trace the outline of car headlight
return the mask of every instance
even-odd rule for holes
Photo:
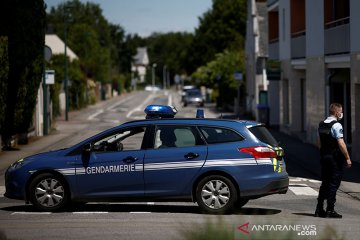
[[[14,169],[19,168],[22,166],[23,166],[24,162],[24,159],[20,159],[18,160],[9,166],[12,168],[16,168]]]

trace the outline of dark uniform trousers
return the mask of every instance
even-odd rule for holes
[[[340,185],[342,178],[343,173],[344,161],[342,154],[338,151],[337,153],[331,154],[326,154],[321,156],[321,177],[322,183],[320,189],[318,199],[318,203],[321,205],[327,198],[327,210],[330,211],[334,210],[334,206],[336,201],[336,193]]]

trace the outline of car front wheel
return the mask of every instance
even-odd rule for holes
[[[224,214],[232,211],[237,200],[237,192],[235,187],[233,183],[227,178],[223,176],[217,175],[212,176],[208,176],[201,180],[198,184],[196,190],[196,196],[197,202],[202,212],[212,214]]]
[[[45,211],[56,211],[64,207],[68,203],[69,197],[68,191],[64,182],[61,178],[53,174],[49,173],[45,173],[39,175],[34,178],[30,184],[29,189],[29,197],[30,201],[34,206],[40,210]]]

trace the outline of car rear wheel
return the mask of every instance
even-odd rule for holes
[[[45,211],[56,211],[66,206],[69,200],[69,192],[65,185],[64,180],[57,176],[53,174],[49,173],[45,173],[39,175],[34,178],[30,184],[29,189],[29,197],[30,201],[34,206],[40,210]]]
[[[230,212],[234,207],[235,203],[237,200],[237,193],[236,189],[234,185],[228,178],[218,175],[214,175],[212,176],[208,176],[201,180],[198,184],[196,190],[196,196],[197,202],[202,212],[212,214],[224,214]]]

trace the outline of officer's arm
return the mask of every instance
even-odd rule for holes
[[[337,139],[338,144],[340,149],[346,160],[347,167],[351,167],[352,163],[350,159],[350,157],[348,153],[346,145],[343,139],[344,138],[341,138]]]

